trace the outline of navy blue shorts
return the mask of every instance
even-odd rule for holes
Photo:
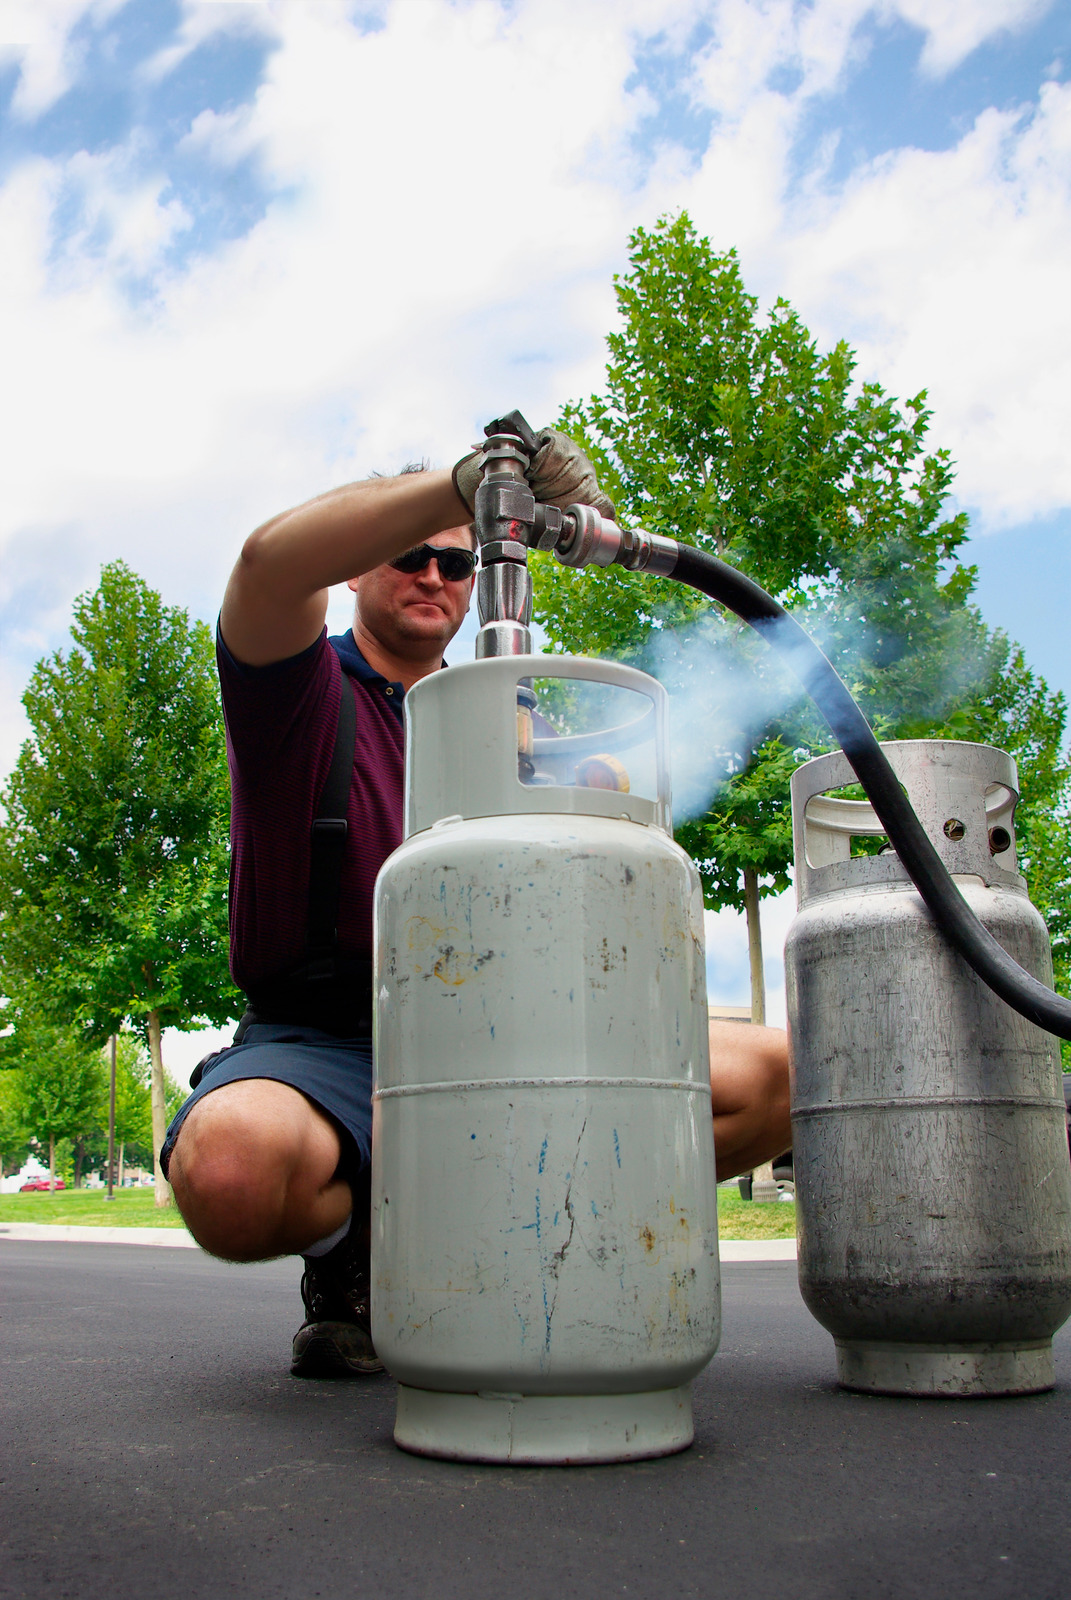
[[[247,1027],[243,1041],[208,1057],[202,1065],[200,1080],[169,1126],[161,1154],[161,1166],[165,1177],[182,1123],[192,1107],[207,1094],[224,1085],[247,1079],[267,1079],[285,1083],[301,1092],[334,1122],[344,1143],[340,1171],[350,1180],[367,1173],[370,1164],[372,1119],[372,1038],[343,1039],[310,1027],[255,1022]]]

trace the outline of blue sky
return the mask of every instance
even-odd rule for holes
[[[517,403],[538,422],[599,384],[613,308],[611,283],[631,230],[683,205],[720,248],[737,248],[748,283],[764,302],[786,294],[824,345],[845,337],[859,352],[859,372],[902,396],[927,387],[934,412],[931,442],[953,451],[985,619],[1012,632],[1051,685],[1071,693],[1065,617],[1071,592],[1071,458],[1066,446],[1071,369],[1071,7],[1042,0],[619,0],[386,0],[380,5],[93,0],[0,0],[0,332],[6,357],[0,420],[6,491],[0,510],[0,772],[8,769],[27,730],[18,700],[35,659],[64,642],[73,595],[94,583],[102,562],[120,555],[172,599],[210,620],[242,534],[276,509],[350,476],[423,454],[447,463],[488,416]],[[483,195],[483,177],[506,173],[513,201],[503,215]]]

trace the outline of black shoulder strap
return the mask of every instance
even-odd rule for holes
[[[352,680],[343,668],[338,723],[331,763],[320,797],[311,832],[309,897],[307,938],[310,978],[321,975],[313,971],[313,964],[326,963],[322,976],[332,975],[344,855],[348,826],[346,812],[351,788],[356,736],[356,691]]]

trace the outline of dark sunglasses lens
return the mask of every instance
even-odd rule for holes
[[[389,564],[403,573],[412,574],[424,569],[432,559],[436,559],[441,577],[446,581],[459,581],[472,575],[476,559],[474,553],[459,547],[438,547],[427,544],[421,544],[393,559]]]
[[[428,549],[427,545],[421,544],[392,559],[389,564],[395,569],[407,574],[417,572],[427,565],[429,560]]]
[[[475,556],[472,552],[458,548],[450,547],[435,552],[440,574],[445,581],[459,581],[471,576],[475,567]]]

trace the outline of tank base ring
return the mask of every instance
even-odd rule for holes
[[[1014,1344],[928,1345],[891,1342],[836,1341],[838,1381],[845,1388],[882,1394],[956,1398],[1029,1394],[1051,1389],[1055,1382],[1052,1345],[1050,1340]]]
[[[663,1391],[585,1395],[458,1394],[420,1389],[399,1383],[394,1441],[407,1452],[445,1459],[520,1464],[598,1464],[659,1457],[683,1451],[693,1442],[693,1427],[690,1385]]]

